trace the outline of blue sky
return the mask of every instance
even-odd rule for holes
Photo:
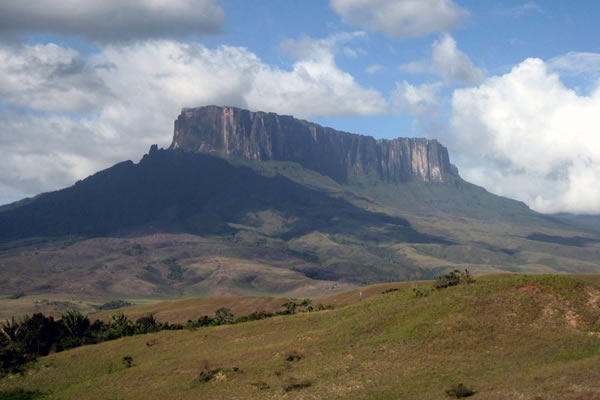
[[[123,159],[138,160],[153,142],[168,147],[173,123],[181,107],[217,104],[290,114],[338,129],[388,139],[400,136],[424,136],[438,139],[449,148],[451,157],[464,178],[493,192],[524,201],[532,208],[544,212],[600,213],[600,138],[595,129],[600,121],[600,50],[597,43],[600,3],[584,1],[351,0],[252,0],[152,0],[59,2],[40,0],[34,9],[20,1],[10,0],[0,3],[0,169],[0,204],[62,187]]]

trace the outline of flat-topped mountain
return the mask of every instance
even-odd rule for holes
[[[375,177],[387,182],[405,182],[414,180],[428,182],[451,182],[458,177],[457,169],[450,163],[447,149],[435,140],[420,138],[399,138],[391,140],[376,140],[372,137],[339,131],[292,117],[270,113],[249,111],[231,107],[206,106],[184,109],[175,122],[174,136],[170,149],[180,149],[185,151],[215,155],[228,159],[239,158],[257,161],[275,160],[296,162],[305,167],[344,183],[364,177]]]
[[[120,298],[217,294],[275,294],[294,297],[361,284],[433,277],[449,270],[467,268],[474,273],[515,272],[598,272],[600,236],[560,220],[536,213],[522,203],[494,195],[461,179],[449,160],[447,150],[435,140],[418,139],[376,140],[370,137],[342,132],[288,116],[211,106],[184,110],[176,121],[173,142],[169,149],[159,149],[155,144],[139,162],[124,161],[65,188],[0,207],[0,296],[19,294],[15,288],[28,293]]]

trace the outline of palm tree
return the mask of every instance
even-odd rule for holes
[[[0,325],[0,332],[7,338],[9,342],[14,342],[17,338],[21,332],[21,325],[16,321],[13,316],[12,319],[5,322]]]
[[[82,337],[90,326],[90,322],[88,317],[77,310],[73,309],[65,314],[63,314],[61,319],[63,324],[72,336],[77,337]]]

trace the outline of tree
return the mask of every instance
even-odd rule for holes
[[[215,319],[219,325],[227,324],[231,324],[233,322],[234,316],[229,308],[221,307],[215,313]]]
[[[82,338],[90,327],[90,322],[88,317],[77,310],[74,309],[62,315],[61,320],[63,325],[67,330],[72,337]]]
[[[12,319],[5,322],[0,325],[0,331],[4,336],[4,337],[9,343],[14,342],[17,338],[21,330],[20,324],[16,321],[13,316]]]
[[[286,310],[283,312],[286,314],[294,314],[296,313],[296,309],[298,305],[294,300],[287,302],[282,305]]]
[[[150,314],[140,318],[136,320],[135,325],[135,333],[143,333],[156,332],[160,330],[159,326],[153,315],[154,314]]]

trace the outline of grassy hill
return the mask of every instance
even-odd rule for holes
[[[417,297],[407,283],[399,286],[400,290],[375,295],[378,289],[363,289],[372,292],[368,298],[326,311],[275,317],[264,320],[233,325],[135,336],[67,351],[42,358],[23,376],[10,376],[0,380],[0,390],[6,392],[19,388],[33,392],[38,391],[49,399],[198,399],[252,399],[275,398],[311,399],[445,399],[447,390],[461,383],[475,391],[474,399],[600,399],[600,337],[597,332],[600,315],[600,288],[592,282],[566,276],[515,276],[490,277],[469,285],[462,285],[434,291],[426,297]],[[122,361],[131,356],[132,367]],[[356,300],[355,293],[343,296]]]

